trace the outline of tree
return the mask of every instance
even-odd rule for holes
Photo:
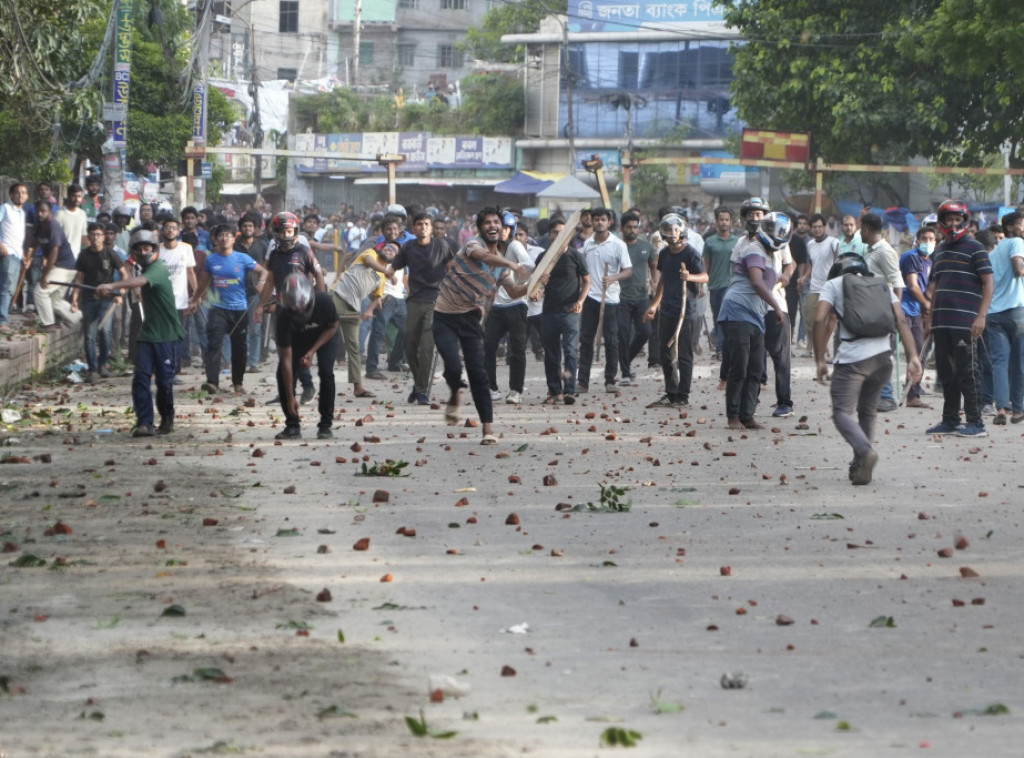
[[[830,162],[896,162],[920,155],[954,165],[970,165],[1010,141],[1017,161],[1018,135],[1024,132],[1024,100],[1016,73],[1024,59],[1019,43],[1019,25],[1007,23],[1015,8],[1006,0],[910,0],[896,4],[887,0],[742,0],[724,7],[725,21],[742,32],[745,41],[735,46],[733,97],[742,118],[753,127],[811,132],[814,152]]]
[[[475,59],[493,62],[507,62],[523,60],[524,51],[523,47],[502,44],[501,36],[505,34],[527,33],[536,32],[543,18],[550,15],[567,13],[567,0],[524,0],[520,2],[509,2],[495,3],[487,13],[480,28],[473,27],[467,30],[467,35],[462,47]]]

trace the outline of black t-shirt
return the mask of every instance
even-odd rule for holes
[[[234,251],[245,253],[251,257],[259,265],[264,266],[267,253],[268,243],[265,238],[258,236],[254,238],[251,246],[247,248],[241,241],[242,237],[237,237],[234,247]],[[253,271],[246,276],[246,289],[247,299],[257,294],[256,285],[260,277]]]
[[[570,248],[566,250],[554,265],[549,273],[549,281],[545,287],[542,313],[557,314],[568,313],[580,298],[582,277],[589,275],[585,261],[579,252]],[[545,251],[537,260],[538,265],[548,253]]]
[[[275,287],[280,287],[289,274],[295,272],[300,272],[310,276],[314,275],[317,267],[316,260],[310,248],[303,244],[297,244],[289,251],[285,252],[278,249],[272,250],[266,260],[265,268],[273,275]]]
[[[663,289],[659,312],[662,317],[678,318],[682,301],[682,282],[680,278],[681,269],[684,262],[689,273],[700,274],[705,272],[701,256],[693,247],[688,244],[678,253],[672,253],[667,246],[659,252],[657,265]],[[687,282],[687,316],[694,316],[700,285],[693,282]]]
[[[808,261],[807,253],[806,240],[794,234],[789,243],[790,251],[797,268]],[[786,289],[795,291],[797,287],[797,282],[798,276],[795,275],[791,277],[789,284]]]
[[[444,278],[447,265],[454,258],[455,250],[451,248],[446,239],[433,239],[426,245],[421,245],[414,239],[403,244],[391,265],[395,270],[408,269],[407,285],[409,302],[436,302],[441,282]]]
[[[115,273],[119,267],[119,258],[110,247],[105,247],[96,252],[89,248],[83,248],[78,257],[75,266],[76,270],[83,273],[82,283],[91,287],[95,287],[101,284],[113,282]],[[94,300],[100,299],[94,291],[84,290],[81,299]]]
[[[308,318],[289,309],[279,308],[276,321],[276,343],[279,349],[290,347],[293,349],[293,356],[300,356],[307,353],[322,333],[338,321],[337,311],[331,296],[327,293],[316,292],[312,312]]]

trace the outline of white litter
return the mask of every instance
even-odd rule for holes
[[[515,634],[525,634],[529,632],[529,625],[526,621],[522,623],[500,630],[500,633]]]
[[[460,682],[453,677],[448,675],[435,674],[430,676],[428,680],[428,692],[432,693],[440,689],[446,697],[464,697],[470,694],[471,690],[471,684],[464,682]]]
[[[0,413],[0,418],[2,418],[3,423],[10,424],[20,421],[22,418],[21,414],[17,411],[12,409],[3,409]]]

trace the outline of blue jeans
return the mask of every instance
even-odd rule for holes
[[[552,396],[575,393],[578,367],[578,347],[580,324],[580,314],[572,313],[543,313],[541,317],[541,332],[544,351],[544,365],[548,394]]]
[[[387,296],[382,302],[380,309],[376,312],[372,321],[372,327],[367,348],[366,370],[368,374],[378,371],[379,361],[379,354],[385,341],[388,325],[393,323],[398,331],[393,345],[388,357],[388,369],[394,371],[400,369],[404,356],[406,311],[406,299]]]
[[[462,382],[463,356],[465,360],[465,368],[473,400],[481,423],[488,424],[493,423],[493,408],[484,356],[484,335],[478,311],[474,310],[466,313],[454,314],[435,312],[432,325],[435,345],[444,362],[443,375],[453,395],[466,385]]]
[[[132,398],[138,426],[154,426],[153,399],[150,384],[155,373],[156,379],[156,405],[162,420],[173,421],[174,417],[173,387],[174,367],[178,342],[157,343],[137,342],[135,354],[135,372],[132,384]]]
[[[109,299],[101,300],[86,300],[81,303],[83,337],[85,354],[89,372],[95,372],[108,365],[111,353],[112,333],[112,325],[109,319],[100,330],[100,324],[114,305],[113,301]],[[97,353],[97,342],[99,348]]]
[[[720,354],[723,352],[724,334],[722,329],[718,322],[718,317],[721,305],[728,288],[722,288],[708,290],[713,319],[714,326],[713,335],[715,342],[715,351]]]
[[[984,337],[991,360],[992,368],[992,392],[997,409],[1011,409],[1014,414],[1024,413],[1024,339],[1024,306],[995,313],[988,313]]]
[[[9,325],[9,313],[11,304],[21,271],[21,259],[11,254],[0,256],[0,325]]]
[[[256,309],[255,306],[249,309],[247,317],[248,321],[248,335],[247,340],[248,364],[251,366],[258,366],[262,357],[262,322],[258,323],[254,321]]]
[[[191,360],[191,356],[198,355],[200,360],[204,360],[207,352],[207,326],[209,310],[210,306],[205,303],[201,303],[196,310],[188,319],[189,324],[188,328],[189,332],[190,353],[189,360]]]

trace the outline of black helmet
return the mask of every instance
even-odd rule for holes
[[[852,251],[841,254],[835,264],[833,264],[828,273],[828,279],[832,279],[848,273],[856,273],[865,276],[873,276],[864,258],[858,253]]]
[[[739,212],[740,220],[743,221],[746,229],[749,234],[756,235],[758,227],[758,222],[747,218],[752,211],[760,211],[764,214],[768,214],[771,210],[767,201],[759,197],[751,197],[741,204]]]
[[[312,309],[314,301],[314,292],[307,276],[298,272],[293,272],[287,276],[278,291],[278,302],[286,309],[299,313],[304,313]]]
[[[144,229],[139,229],[132,233],[129,246],[131,257],[138,263],[144,267],[147,267],[157,260],[160,242],[155,232]],[[150,250],[143,250],[142,245],[149,245]]]

